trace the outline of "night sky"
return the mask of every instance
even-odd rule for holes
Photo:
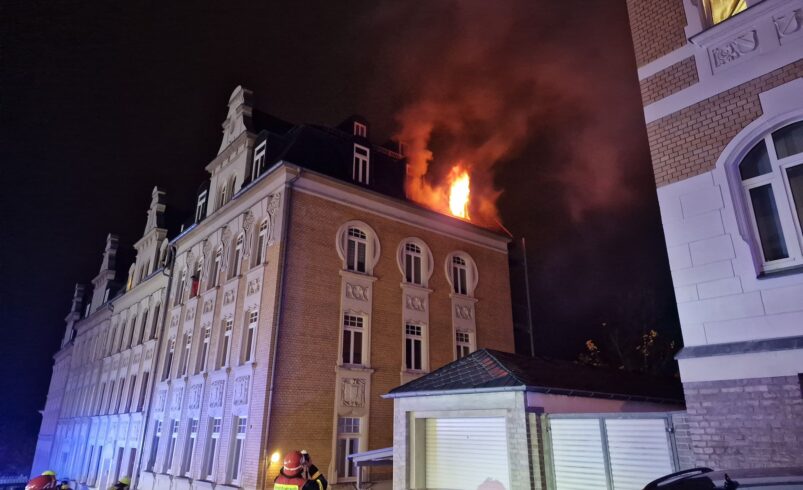
[[[677,336],[677,321],[647,145],[625,3],[606,0],[523,0],[516,2],[261,2],[251,5],[234,2],[81,2],[14,0],[0,5],[0,200],[3,236],[0,245],[0,356],[4,367],[0,377],[0,471],[29,468],[51,371],[52,357],[60,343],[75,281],[87,283],[98,273],[106,233],[117,233],[127,248],[141,235],[153,185],[166,188],[172,226],[191,215],[196,190],[218,148],[229,94],[237,84],[254,90],[258,108],[289,121],[335,125],[353,113],[365,116],[378,143],[418,122],[421,107],[451,108],[466,130],[433,136],[445,156],[476,145],[490,132],[514,134],[495,158],[476,163],[476,190],[486,195],[501,190],[497,205],[502,222],[514,235],[527,237],[537,353],[573,359],[604,322],[638,318]],[[438,176],[451,163],[436,154],[431,173]],[[460,113],[469,105],[477,110],[472,116]]]

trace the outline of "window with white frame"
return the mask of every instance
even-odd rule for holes
[[[424,356],[425,356],[424,341],[424,327],[421,325],[411,324],[409,323],[405,325],[405,370],[421,371],[425,369]]]
[[[198,196],[196,207],[195,218],[196,223],[200,222],[205,217],[207,204],[208,194],[208,190],[203,190]]]
[[[138,345],[144,342],[146,338],[145,336],[146,334],[148,319],[148,310],[146,309],[143,314],[139,334]]]
[[[243,348],[243,361],[248,362],[253,361],[255,357],[255,339],[258,323],[258,310],[252,310],[247,313],[248,321],[245,332]]]
[[[361,419],[357,417],[339,417],[337,431],[336,465],[336,469],[338,481],[346,481],[356,477],[356,463],[347,457],[360,451],[360,441]]]
[[[221,431],[222,419],[218,417],[210,419],[210,427],[205,456],[204,468],[202,474],[205,479],[212,481],[214,478],[215,465],[220,438]]]
[[[229,198],[229,188],[227,184],[223,183],[220,187],[218,201],[218,209],[224,205],[228,202]]]
[[[247,418],[243,417],[235,417],[235,432],[232,447],[230,465],[230,481],[234,483],[238,483],[240,479],[241,475],[242,464],[247,423]]]
[[[346,250],[347,254],[346,265],[348,270],[356,272],[365,273],[366,271],[367,243],[367,234],[362,230],[355,227],[349,227],[348,232],[347,245]]]
[[[189,360],[191,352],[192,338],[192,334],[184,334],[184,345],[183,352],[181,358],[181,366],[179,370],[181,376],[187,375],[188,369]]]
[[[150,453],[147,465],[147,471],[153,472],[155,467],[159,444],[160,439],[162,435],[162,421],[157,419],[154,423],[154,430],[153,435],[151,441]]]
[[[244,239],[243,235],[239,235],[235,242],[233,251],[232,256],[231,273],[231,277],[235,277],[239,276],[241,272],[242,258]]]
[[[125,412],[130,412],[132,405],[135,393],[135,388],[137,377],[136,375],[131,375],[129,382],[129,392],[126,401]]]
[[[365,184],[369,184],[370,170],[370,152],[368,148],[362,145],[354,144],[353,159],[353,180],[359,183]]]
[[[452,258],[452,275],[453,291],[458,294],[467,295],[467,265],[465,260],[457,255]]]
[[[354,120],[353,127],[353,134],[356,136],[365,138],[366,136],[367,138],[367,127],[365,124],[355,121]]]
[[[404,246],[404,260],[405,282],[410,284],[423,285],[422,278],[423,253],[420,246],[411,242],[407,242]]]
[[[456,359],[459,359],[468,355],[471,353],[471,334],[467,332],[462,332],[458,331],[455,338],[456,350]]]
[[[267,219],[261,222],[259,227],[258,232],[256,243],[255,258],[254,265],[259,265],[263,263],[265,259],[266,248],[267,242],[268,222]]]
[[[163,381],[169,378],[171,372],[173,359],[175,352],[175,338],[171,338],[168,342],[167,351],[166,351],[162,381]]]
[[[345,314],[343,320],[343,332],[342,361],[343,364],[359,365],[363,364],[362,353],[363,351],[364,321],[363,317],[349,314]]]
[[[143,375],[140,387],[140,391],[137,406],[137,411],[140,412],[144,410],[144,406],[148,387],[149,376],[149,372],[145,371]]]
[[[761,269],[765,272],[800,266],[803,262],[803,251],[801,247],[803,240],[803,177],[803,120],[779,129],[767,135],[752,148],[738,165],[745,202],[755,243],[755,255],[761,259]]]
[[[137,327],[137,318],[135,314],[132,318],[127,342],[126,345],[129,348],[133,346],[134,345],[135,331]]]
[[[171,420],[170,431],[171,432],[169,442],[168,440],[168,445],[164,468],[166,472],[171,472],[173,463],[173,458],[175,453],[175,449],[177,442],[179,423],[180,422],[176,419]]]
[[[188,422],[188,432],[186,438],[184,449],[181,474],[188,476],[191,470],[198,432],[198,419],[191,418]]]
[[[229,365],[233,325],[233,318],[227,318],[223,320],[221,336],[222,336],[221,345],[221,349],[219,355],[219,367],[226,367]]]
[[[263,141],[258,144],[254,151],[254,155],[253,159],[252,168],[251,179],[256,180],[264,169],[266,160],[266,147],[267,141]]]
[[[212,261],[208,283],[208,289],[218,286],[219,282],[219,278],[221,265],[222,261],[222,247],[218,247],[215,253]]]
[[[206,326],[203,331],[202,344],[201,342],[200,350],[198,355],[197,368],[196,372],[199,373],[207,371],[208,361],[208,356],[211,338],[211,326]]]

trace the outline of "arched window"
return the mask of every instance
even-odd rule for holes
[[[263,263],[265,259],[266,248],[267,244],[268,220],[266,219],[261,222],[259,227],[258,232],[256,243],[256,248],[254,256],[255,260],[254,265],[259,265]]]
[[[445,263],[447,279],[451,287],[454,294],[469,296],[473,296],[478,280],[478,274],[476,266],[474,262],[468,254],[461,252],[453,252],[448,255]]]
[[[400,270],[402,274],[404,283],[419,286],[426,287],[431,276],[433,267],[433,261],[431,252],[425,243],[421,240],[417,238],[408,238],[401,241],[397,253],[397,259]]]
[[[803,157],[803,121],[799,121],[768,134],[754,146],[738,164],[738,170],[752,231],[755,256],[761,258],[762,268],[764,272],[798,266],[803,262],[803,252],[800,247],[803,242]]]
[[[219,280],[220,269],[222,261],[222,247],[218,247],[218,248],[215,252],[211,265],[209,278],[208,283],[208,289],[218,286]]]
[[[375,265],[378,261],[380,249],[379,242],[376,234],[367,224],[357,221],[353,221],[342,225],[338,233],[337,250],[344,263],[344,268],[349,271],[365,274],[371,274]]]
[[[242,259],[244,242],[244,237],[241,233],[234,241],[231,256],[231,263],[229,268],[230,272],[229,278],[231,278],[239,276],[241,272]]]

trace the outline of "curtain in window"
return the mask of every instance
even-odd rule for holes
[[[705,0],[704,3],[705,14],[707,18],[709,25],[714,25],[724,21],[740,12],[745,10],[748,6],[746,0]]]

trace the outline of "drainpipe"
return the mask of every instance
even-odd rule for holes
[[[151,388],[146,407],[143,407],[145,414],[141,439],[139,446],[143,451],[145,447],[145,440],[150,422],[150,416],[154,392],[159,369],[159,362],[161,358],[161,349],[165,331],[165,324],[169,307],[169,300],[172,287],[173,277],[173,270],[176,258],[177,250],[176,245],[169,245],[167,262],[163,268],[162,273],[169,278],[164,298],[161,305],[161,319],[162,331],[157,338],[157,343],[154,353],[155,362],[153,371],[150,377]],[[128,475],[135,480],[130,488],[136,489],[139,482],[138,478],[142,470],[142,462],[145,456],[141,450],[136,471],[134,475]]]
[[[530,349],[531,357],[535,357],[534,339],[533,322],[532,317],[531,300],[529,278],[529,271],[527,261],[526,241],[524,237],[521,238],[525,280],[525,291],[527,303],[528,324],[529,330]]]
[[[285,272],[288,250],[287,244],[289,237],[293,183],[299,179],[303,170],[299,168],[298,174],[285,184],[285,194],[282,224],[284,229],[280,246],[280,262],[277,269],[279,275],[276,305],[273,322],[274,327],[272,336],[270,378],[267,393],[267,408],[264,421],[262,438],[265,445],[265,457],[263,462],[262,488],[267,488],[268,472],[270,460],[270,449],[268,443],[275,379],[276,359],[277,355],[279,329],[282,319],[283,294],[285,282]]]

